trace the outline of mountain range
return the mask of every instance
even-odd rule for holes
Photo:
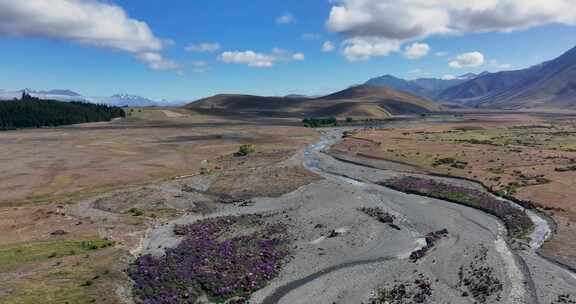
[[[364,84],[371,86],[386,86],[398,90],[408,92],[412,94],[434,100],[445,90],[449,88],[463,83],[480,76],[476,74],[470,73],[454,78],[447,79],[431,78],[420,78],[413,80],[406,80],[390,75],[386,75],[370,79]]]
[[[538,108],[569,109],[576,109],[576,47],[557,58],[526,69],[488,74],[474,79],[460,85],[449,88],[439,95],[440,100],[463,104],[467,106],[481,108],[498,108],[515,109]]]
[[[394,115],[415,114],[440,110],[443,105],[461,107],[495,109],[576,109],[576,47],[557,58],[525,69],[492,73],[486,72],[475,74],[471,73],[448,79],[424,78],[408,80],[386,75],[368,80],[364,85],[356,86],[322,97],[310,97],[294,95],[283,97],[269,97],[242,95],[218,95],[200,100],[185,106],[195,111],[226,114],[297,117],[326,117],[324,116],[383,118]]]
[[[215,110],[221,112],[263,114],[286,116],[360,116],[364,115],[378,117],[397,114],[419,113],[439,109],[441,104],[450,106],[495,109],[576,109],[576,47],[555,59],[524,69],[492,73],[486,72],[479,74],[470,73],[453,78],[423,78],[407,80],[388,75],[370,79],[363,85],[351,87],[345,90],[322,97],[311,97],[300,95],[290,95],[283,97],[268,97],[232,94],[209,97],[186,105],[188,108],[200,111]],[[118,94],[108,97],[87,97],[73,91],[65,89],[37,91],[27,89],[18,91],[0,90],[0,100],[10,100],[20,97],[24,91],[35,97],[64,101],[81,101],[118,106],[146,107],[155,106],[182,106],[186,103],[179,101],[153,100],[140,96],[125,94]]]
[[[447,104],[467,107],[501,109],[576,109],[576,48],[574,48],[555,59],[524,69],[492,73],[470,74],[463,75],[454,79],[444,79],[424,78],[413,80],[406,80],[387,75],[369,80],[366,84],[376,86],[385,86]]]
[[[21,97],[23,92],[26,92],[32,96],[45,99],[69,102],[73,101],[77,101],[102,104],[113,106],[140,107],[158,107],[162,106],[167,107],[175,107],[184,105],[186,103],[181,101],[154,100],[136,95],[124,94],[117,94],[107,97],[88,97],[68,89],[59,89],[44,91],[37,91],[29,89],[23,89],[25,90],[12,91],[0,90],[0,100],[11,100]]]

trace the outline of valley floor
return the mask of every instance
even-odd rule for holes
[[[576,177],[576,115],[534,114],[489,114],[467,115],[463,117],[453,116],[447,122],[439,123],[432,120],[424,121],[408,126],[383,130],[368,130],[356,133],[332,149],[333,154],[350,158],[359,162],[382,168],[393,168],[400,171],[447,175],[465,178],[480,182],[492,190],[522,200],[534,203],[539,210],[554,219],[556,234],[543,248],[542,253],[576,270],[576,240],[573,236],[576,231],[576,202],[574,202]]]
[[[553,303],[564,298],[576,300],[576,278],[573,273],[538,256],[535,248],[531,248],[520,240],[510,240],[502,223],[496,218],[480,211],[448,202],[401,193],[378,185],[383,180],[404,175],[396,171],[369,168],[339,161],[321,152],[340,139],[342,130],[325,132],[323,140],[296,155],[290,162],[301,163],[324,179],[277,198],[254,199],[250,206],[223,206],[213,213],[205,216],[190,215],[150,230],[140,253],[160,256],[165,248],[176,247],[181,238],[173,234],[174,225],[184,225],[212,218],[250,214],[262,214],[268,222],[286,224],[292,250],[290,259],[271,284],[253,295],[249,303],[524,303]],[[447,234],[439,240],[421,258],[415,259],[413,253],[428,247],[426,238],[432,233],[447,230]],[[384,223],[364,212],[365,208],[378,209],[393,216],[393,223]],[[440,179],[446,182],[480,190],[477,184],[459,180]]]
[[[523,240],[510,238],[501,220],[481,211],[446,201],[399,192],[380,185],[387,180],[404,176],[431,178],[443,183],[477,191],[485,191],[476,183],[460,179],[432,177],[414,166],[397,162],[381,170],[373,162],[360,165],[335,158],[325,152],[338,150],[343,158],[359,156],[344,152],[352,146],[361,148],[370,143],[352,129],[322,130],[318,132],[298,127],[293,121],[234,121],[192,116],[189,112],[136,111],[130,121],[52,130],[56,132],[106,136],[108,129],[123,130],[122,141],[151,145],[149,150],[141,146],[130,149],[130,153],[149,153],[159,148],[179,151],[186,146],[191,156],[207,147],[218,147],[198,156],[208,160],[192,168],[175,165],[174,175],[156,181],[143,173],[136,182],[121,181],[122,174],[104,173],[119,186],[95,193],[68,191],[48,193],[48,199],[15,196],[0,209],[0,228],[7,232],[0,240],[0,303],[132,303],[132,283],[125,270],[130,265],[151,265],[157,261],[168,263],[203,263],[196,271],[208,277],[190,278],[198,285],[181,294],[187,297],[199,295],[198,302],[244,303],[243,294],[229,286],[214,289],[221,281],[234,286],[260,273],[260,268],[248,272],[240,259],[231,279],[214,272],[218,267],[205,259],[187,262],[187,258],[202,254],[191,251],[180,259],[161,260],[166,253],[174,253],[193,241],[209,247],[216,243],[224,256],[242,255],[247,262],[261,257],[267,283],[247,298],[250,303],[572,303],[576,300],[576,274],[538,256],[537,251],[550,226],[536,214],[537,224]],[[255,244],[262,246],[281,246],[288,254],[279,267],[268,260],[270,256],[250,252]],[[160,291],[176,287],[168,278],[194,272],[174,267],[164,271],[169,275],[155,287]],[[223,230],[213,241],[186,234],[186,229],[210,229]],[[391,132],[423,122],[420,117],[388,123],[383,130]],[[156,280],[158,276],[147,276],[152,268],[130,267],[130,278],[140,281]],[[125,170],[142,167],[153,153],[122,161]],[[244,157],[232,156],[240,144],[254,144],[258,152]],[[25,140],[31,131],[0,134],[0,140],[10,140],[16,149],[19,136]],[[460,117],[426,118],[426,123],[445,124]],[[147,303],[180,303],[176,300],[139,298]],[[281,242],[253,239],[276,237],[279,232]],[[119,171],[120,162],[101,169]],[[97,128],[102,131],[80,131],[75,128]],[[222,221],[235,224],[224,227],[214,227]],[[42,158],[51,159],[58,155],[52,152]],[[163,137],[163,145],[157,146],[157,136]],[[141,290],[140,295],[149,295],[151,290]],[[236,250],[231,244],[246,244]],[[348,138],[338,145],[343,134]]]

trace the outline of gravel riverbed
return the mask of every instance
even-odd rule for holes
[[[291,239],[291,254],[278,276],[267,286],[252,295],[250,303],[378,303],[378,295],[386,294],[388,303],[554,303],[564,297],[576,300],[576,275],[538,256],[536,251],[550,232],[545,220],[539,220],[538,214],[530,214],[536,225],[532,243],[524,245],[509,238],[502,221],[479,210],[441,200],[402,193],[376,184],[383,180],[403,175],[398,172],[364,167],[337,160],[322,152],[340,139],[345,129],[322,129],[322,138],[290,159],[288,163],[301,164],[324,179],[302,187],[295,191],[277,198],[255,198],[250,206],[231,205],[222,207],[214,213],[202,216],[188,215],[169,223],[150,229],[142,243],[140,254],[162,255],[165,248],[176,246],[180,240],[172,231],[175,224],[186,224],[212,217],[247,214],[270,214],[270,219],[288,225]],[[376,208],[393,218],[392,226],[365,212],[362,208]],[[446,230],[447,234],[434,240],[432,245],[427,237],[430,233]],[[411,254],[426,247],[425,254],[416,260],[410,258]],[[444,178],[441,180],[465,185],[469,182]],[[478,187],[470,182],[469,187]]]

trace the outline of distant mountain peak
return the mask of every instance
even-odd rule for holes
[[[68,89],[52,89],[54,90],[44,91],[35,91],[34,93],[42,94],[55,95],[74,96],[75,96],[79,97],[83,95]]]
[[[448,79],[428,78],[421,78],[410,80],[403,79],[392,75],[387,74],[382,76],[370,79],[364,84],[372,86],[382,86],[391,88],[400,91],[406,92],[411,94],[429,99],[435,99],[444,90],[452,86],[457,85],[470,79],[469,77],[475,77],[475,74],[468,74],[458,77]]]
[[[468,73],[461,75],[456,78],[460,79],[471,79],[475,78],[480,75],[473,73]],[[483,73],[485,73],[484,71]]]
[[[516,109],[521,108],[550,108],[563,109],[576,108],[576,47],[556,58],[524,69],[481,74],[477,77],[464,83],[446,90],[439,96],[441,100],[473,107]]]
[[[68,89],[36,90],[26,88],[18,91],[0,90],[0,100],[13,100],[21,97],[23,92],[39,98],[69,102],[74,101],[78,101],[116,106],[146,107],[157,106],[181,106],[186,102],[180,101],[166,101],[168,100],[157,101],[133,94],[121,93],[108,97],[87,97]]]
[[[25,88],[17,92],[24,93],[40,95],[58,95],[65,96],[78,97],[82,97],[82,95],[78,93],[68,89],[54,89],[46,91],[42,90],[34,90],[29,88]]]
[[[119,93],[111,96],[112,98],[129,99],[141,99],[145,97],[143,97],[138,95],[125,93]]]

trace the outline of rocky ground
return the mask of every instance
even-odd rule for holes
[[[386,181],[409,177],[430,179],[470,194],[485,190],[479,184],[464,180],[428,176],[417,170],[407,170],[405,165],[383,169],[356,164],[353,159],[339,160],[325,153],[348,129],[320,130],[321,139],[292,156],[291,150],[267,149],[248,156],[238,157],[230,153],[216,158],[200,172],[142,186],[135,185],[65,205],[26,206],[8,209],[1,213],[0,227],[20,232],[0,235],[0,240],[17,247],[0,248],[0,260],[13,261],[13,257],[31,259],[12,270],[13,264],[0,264],[0,302],[8,298],[7,303],[36,303],[43,299],[48,303],[134,303],[181,303],[186,301],[202,303],[421,303],[575,303],[576,275],[539,256],[537,251],[551,231],[547,220],[534,211],[526,214],[534,223],[534,229],[515,239],[511,238],[504,221],[476,209],[435,198],[403,193],[386,187]],[[21,237],[33,233],[39,241],[22,247]],[[386,127],[400,126],[411,122],[397,120]],[[173,283],[175,278],[186,281],[185,285]]]
[[[184,238],[173,233],[175,227],[221,217],[260,214],[269,223],[278,223],[286,227],[286,240],[289,244],[289,253],[281,270],[273,277],[268,285],[250,296],[250,303],[570,303],[576,296],[576,275],[538,256],[532,242],[524,240],[511,240],[501,221],[481,211],[441,200],[406,194],[378,185],[381,181],[403,175],[392,170],[379,170],[339,161],[321,152],[340,139],[343,130],[325,132],[322,139],[284,163],[302,165],[323,178],[277,198],[253,198],[218,206],[205,215],[189,214],[149,229],[141,245],[135,253],[139,256],[143,255],[162,256],[167,248],[176,248]],[[481,189],[478,185],[462,180],[440,179],[460,186]],[[210,189],[211,182],[190,181],[190,188],[195,188],[194,183],[204,183],[206,189]],[[544,229],[537,228],[531,236],[537,239]]]

